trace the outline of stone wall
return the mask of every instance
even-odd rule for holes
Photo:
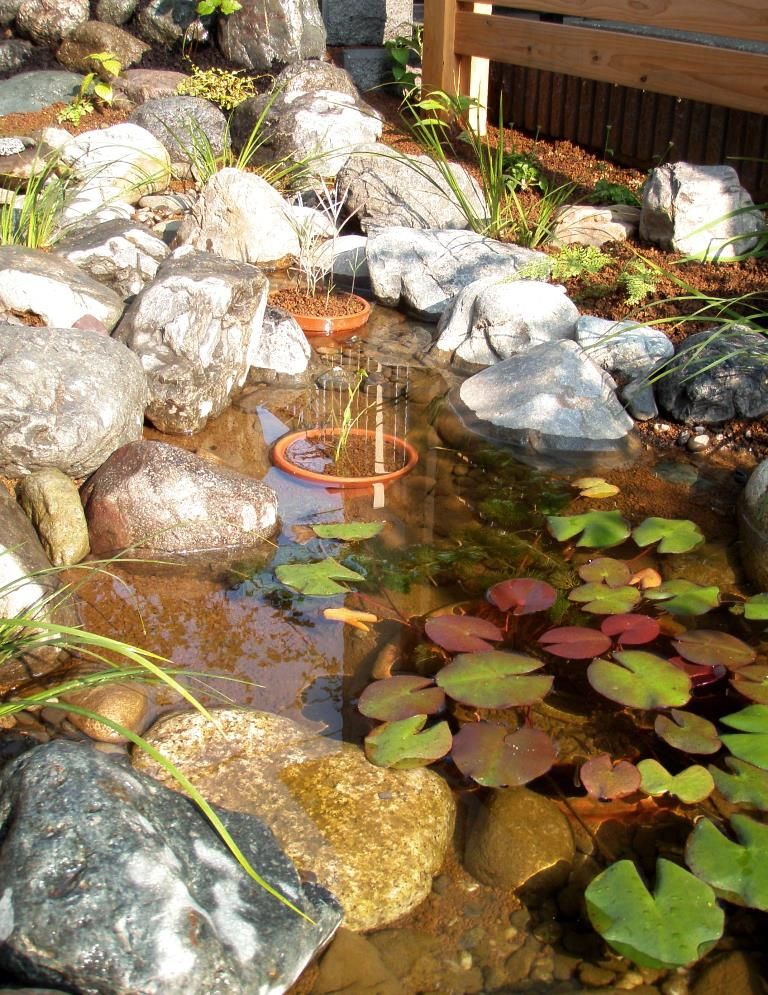
[[[336,60],[350,73],[358,87],[363,91],[387,82],[391,76],[391,62],[383,43],[402,34],[408,35],[414,18],[414,0],[322,0],[321,9],[327,32],[327,45],[335,51]]]

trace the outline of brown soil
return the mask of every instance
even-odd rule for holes
[[[357,314],[365,309],[365,302],[360,298],[354,295],[335,291],[330,293],[322,292],[313,295],[290,288],[286,288],[272,291],[269,295],[269,303],[295,314],[317,317],[344,317]]]
[[[336,453],[338,434],[333,434],[326,439],[320,438],[310,441],[302,440],[288,447],[285,454],[287,460],[297,467],[333,477],[345,477],[364,478],[373,477],[398,470],[404,466],[408,456],[401,446],[385,445],[383,452],[383,460],[377,467],[373,439],[353,434],[348,437],[337,460]]]

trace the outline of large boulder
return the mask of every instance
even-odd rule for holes
[[[198,19],[196,0],[150,0],[142,5],[135,19],[136,29],[141,38],[153,45],[171,45],[181,42],[190,28]]]
[[[722,165],[708,166],[679,162],[654,168],[644,186],[640,222],[640,237],[698,258],[713,261],[729,260],[754,248],[766,227],[762,212],[756,209],[748,192],[740,184],[738,175],[733,167]]]
[[[209,151],[219,157],[229,145],[227,120],[221,110],[209,100],[196,96],[173,95],[146,100],[131,113],[129,121],[145,129],[155,136],[168,150],[172,163],[191,164],[193,172],[196,161],[207,156]]]
[[[53,47],[74,32],[76,28],[87,21],[89,17],[89,0],[23,0],[16,13],[16,28],[21,35],[28,37],[37,45]]]
[[[241,0],[241,9],[219,20],[218,35],[219,47],[226,58],[247,69],[268,70],[276,63],[291,63],[308,59],[321,59],[325,55],[326,33],[317,0]]]
[[[146,377],[136,356],[122,344],[103,334],[85,329],[63,329],[0,325],[0,473],[13,478],[52,466],[75,478],[81,478],[97,469],[118,447],[141,438],[144,410],[148,395]]]
[[[145,415],[163,432],[188,434],[196,432],[224,409],[234,388],[243,384],[260,339],[269,284],[262,272],[253,266],[224,259],[209,253],[180,250],[161,265],[153,282],[134,298],[113,336],[138,355],[147,376],[151,398]]]
[[[88,480],[82,492],[93,553],[104,554],[130,547],[165,552],[185,552],[199,550],[254,546],[273,535],[278,526],[276,494],[263,482],[214,464],[180,448],[159,442],[146,441],[123,446]]]
[[[461,289],[482,278],[504,279],[514,277],[518,270],[531,263],[547,263],[547,257],[542,253],[481,236],[473,232],[449,230],[415,230],[405,227],[386,227],[371,233],[367,243],[367,258],[372,291],[381,303],[394,307],[401,306],[423,319],[437,321],[452,299]]]
[[[448,785],[435,773],[426,769],[390,770],[371,765],[360,748],[313,734],[307,726],[270,713],[216,709],[219,730],[190,712],[161,720],[145,734],[147,739],[184,772],[207,798],[229,809],[256,814],[267,823],[298,868],[309,870],[341,900],[347,927],[354,930],[374,929],[408,912],[427,896],[433,878],[444,858],[453,827],[454,803]],[[134,764],[172,786],[164,770],[141,753],[134,752]]]
[[[738,518],[741,541],[740,554],[747,575],[760,591],[768,591],[768,460],[763,460],[752,472],[738,504]]]
[[[15,113],[35,112],[61,102],[68,103],[79,93],[83,75],[61,70],[40,70],[20,73],[0,82],[0,116]]]
[[[101,64],[92,58],[93,54],[107,52],[116,57],[122,70],[141,61],[144,54],[149,50],[150,46],[136,38],[128,32],[114,25],[95,20],[80,24],[62,43],[56,53],[57,60],[68,69],[81,72],[95,71],[101,76]]]
[[[279,893],[305,913],[303,917],[268,892],[245,873],[206,818],[189,799],[83,745],[56,740],[27,752],[7,766],[0,778],[0,909],[2,913],[0,965],[27,984],[56,984],[73,991],[126,995],[139,991],[148,995],[211,995],[215,992],[280,994],[288,989],[318,949],[323,947],[339,924],[340,912],[331,895],[314,885],[302,885],[294,868],[264,824],[252,816],[218,810],[217,815],[257,872]]]
[[[631,321],[613,321],[585,314],[576,322],[576,340],[588,354],[591,360],[607,371],[619,373],[622,377],[632,379],[645,376],[658,364],[667,360],[674,354],[674,347],[663,331]]]
[[[312,354],[312,350],[302,329],[291,315],[279,308],[267,306],[262,327],[262,332],[257,345],[250,355],[250,367],[249,378],[276,380],[281,377],[297,377],[307,372]]]

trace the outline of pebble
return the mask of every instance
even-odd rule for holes
[[[665,980],[661,986],[661,992],[665,995],[688,995],[688,979],[686,973],[675,973]]]
[[[462,950],[459,956],[459,963],[462,969],[466,971],[472,970],[473,960],[471,953],[466,950]]]
[[[691,433],[687,431],[680,432],[678,439],[678,445],[681,447],[685,447],[691,438]]]
[[[605,969],[593,964],[587,963],[583,963],[580,967],[578,972],[579,978],[582,984],[596,987],[606,986],[611,984],[615,981],[616,975],[614,971]]]
[[[632,990],[644,984],[644,979],[642,974],[634,970],[629,970],[624,975],[616,984],[616,989],[627,990]]]
[[[706,450],[711,445],[711,438],[707,433],[694,435],[688,442],[686,448],[691,452],[700,452]]]

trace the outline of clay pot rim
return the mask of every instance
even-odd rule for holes
[[[371,305],[369,301],[357,294],[349,294],[353,299],[360,302],[362,306],[357,312],[348,315],[328,316],[309,315],[286,309],[297,322],[304,332],[309,335],[331,337],[338,333],[354,331],[367,323],[371,314]]]
[[[407,455],[406,463],[399,469],[380,474],[364,477],[340,477],[301,468],[290,462],[286,454],[290,446],[298,440],[339,433],[340,429],[335,428],[293,431],[283,436],[274,443],[271,452],[272,461],[280,469],[307,482],[320,484],[327,487],[344,488],[361,487],[379,483],[386,484],[405,475],[415,466],[419,459],[418,451],[411,443],[399,436],[383,433],[383,439],[388,442],[394,442],[401,446]],[[353,427],[349,433],[361,437],[375,437],[376,431]]]

